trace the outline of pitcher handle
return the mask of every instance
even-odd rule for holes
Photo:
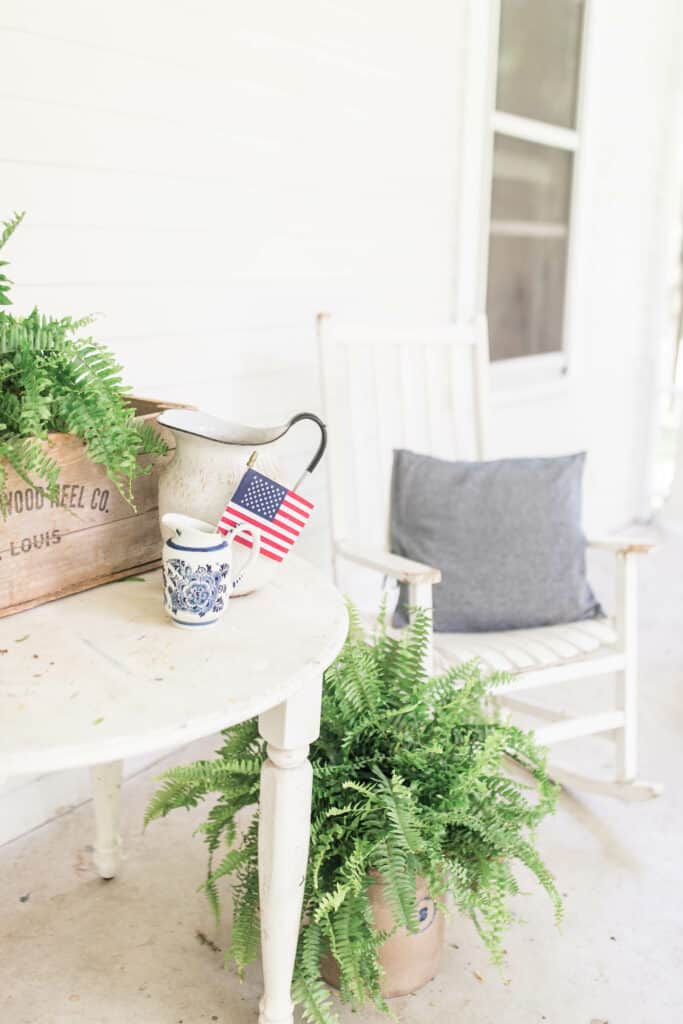
[[[327,443],[327,430],[326,426],[318,416],[312,413],[306,412],[295,414],[289,421],[285,433],[287,433],[292,426],[301,421],[305,420],[309,420],[313,422],[319,427],[321,435],[320,441],[317,449],[312,459],[295,485],[294,490],[296,491],[305,477],[314,471],[321,459],[326,449]]]
[[[259,530],[245,524],[240,524],[228,531],[225,538],[230,541],[231,547],[233,543],[238,536],[247,534],[251,536],[252,541],[252,545],[248,559],[238,576],[234,578],[231,585],[233,590],[239,585],[247,574],[260,554],[261,546],[261,534]]]

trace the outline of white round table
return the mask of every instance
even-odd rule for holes
[[[120,858],[119,803],[123,758],[191,741],[259,715],[259,730],[269,747],[261,778],[259,852],[264,988],[260,1024],[292,1024],[291,980],[298,933],[309,840],[312,775],[307,746],[318,736],[322,674],[342,647],[347,628],[347,612],[339,593],[313,568],[291,555],[273,582],[257,593],[229,601],[227,613],[215,628],[194,632],[174,628],[163,612],[159,572],[111,584],[0,620],[0,778],[23,773],[56,771],[80,765],[91,765],[96,825],[95,860],[102,878],[113,878]]]

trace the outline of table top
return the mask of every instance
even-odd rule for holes
[[[210,630],[181,630],[172,625],[163,610],[160,572],[155,572],[104,586],[0,620],[0,776],[59,769],[120,759],[191,741],[251,717],[278,704],[321,675],[340,650],[347,631],[347,613],[341,596],[316,569],[291,554],[272,582],[254,594],[232,598],[221,621]]]

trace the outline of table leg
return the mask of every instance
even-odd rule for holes
[[[268,759],[263,766],[261,780],[259,838],[259,858],[262,956],[264,979],[264,994],[260,1006],[260,1024],[293,1024],[293,1006],[291,998],[291,984],[298,939],[309,845],[312,783],[312,769],[307,757],[309,743],[317,737],[319,728],[321,685],[308,687],[283,704],[263,714],[259,721],[260,734],[268,741]]]
[[[117,761],[91,766],[91,783],[94,799],[95,821],[95,845],[94,860],[100,876],[105,879],[111,879],[116,875],[120,862],[121,847],[120,828],[120,796],[123,762]]]

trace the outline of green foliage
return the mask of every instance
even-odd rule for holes
[[[388,1009],[380,994],[381,970],[377,953],[386,936],[374,931],[368,892],[373,873],[380,872],[396,926],[416,931],[416,877],[427,878],[432,896],[442,905],[449,894],[458,909],[472,918],[495,963],[503,961],[503,934],[512,921],[508,899],[520,892],[514,868],[519,862],[533,873],[552,901],[558,921],[562,911],[559,893],[533,842],[536,825],[555,808],[557,788],[547,777],[545,755],[531,734],[498,720],[486,703],[491,691],[505,676],[484,677],[475,661],[430,679],[423,668],[430,630],[429,615],[418,610],[412,626],[397,639],[388,633],[382,611],[374,637],[367,640],[351,607],[349,635],[341,654],[325,675],[320,739],[310,748],[314,775],[311,842],[293,992],[310,1024],[334,1024],[336,1017],[320,973],[321,956],[332,954],[339,967],[342,999],[358,1004],[370,999],[379,1009]],[[193,807],[211,793],[219,797],[202,828],[210,853],[206,891],[218,911],[218,881],[234,872],[232,955],[240,970],[257,955],[259,930],[256,812],[246,833],[238,838],[236,816],[258,801],[259,771],[266,754],[254,721],[227,729],[217,759],[170,770],[147,811],[147,822],[182,807]],[[513,762],[527,770],[530,784],[524,786],[508,771]],[[225,844],[227,851],[216,867],[214,854]]]
[[[25,213],[14,213],[9,221],[2,222],[2,231],[0,231],[0,250],[11,236],[24,218]],[[13,282],[0,270],[0,305],[11,305],[11,300],[9,297],[9,286]],[[8,261],[0,260],[0,267],[8,266]]]
[[[132,504],[132,484],[139,475],[151,472],[152,466],[139,463],[139,456],[145,454],[164,454],[167,449],[160,435],[148,425],[135,422],[135,413],[121,378],[121,368],[108,350],[91,339],[77,336],[92,319],[50,318],[43,316],[35,308],[29,315],[18,317],[0,308],[0,510],[5,516],[7,507],[7,463],[11,466],[28,485],[41,489],[53,502],[59,499],[59,466],[50,455],[49,432],[73,433],[86,443],[89,459],[104,466],[110,478],[125,498]],[[4,222],[0,237],[0,250],[23,220],[23,212]],[[10,306],[9,279],[0,272],[0,306]]]

